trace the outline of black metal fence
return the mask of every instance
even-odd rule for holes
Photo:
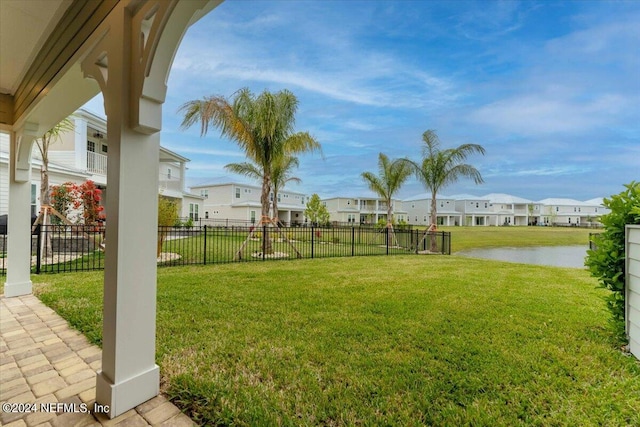
[[[360,256],[410,254],[450,254],[451,240],[449,232],[434,232],[425,234],[424,231],[401,229],[395,230],[358,227],[289,227],[285,228],[233,226],[208,226],[194,227],[160,227],[158,233],[158,266],[186,265],[260,261],[276,259],[291,259]],[[100,270],[104,268],[105,251],[109,250],[108,242],[104,241],[104,227],[72,226],[59,226],[41,226],[32,237],[32,271],[37,274],[76,271]],[[6,273],[6,247],[7,237],[0,235],[0,251],[1,255],[0,274]]]

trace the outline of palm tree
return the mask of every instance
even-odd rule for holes
[[[74,128],[73,123],[69,118],[65,118],[55,126],[46,132],[44,134],[39,140],[35,141],[42,159],[41,174],[40,204],[43,206],[50,206],[49,172],[49,157],[48,157],[50,146],[61,138],[61,135],[66,132],[73,131]]]
[[[485,149],[479,144],[463,144],[455,148],[441,149],[439,138],[434,130],[428,130],[423,133],[422,138],[425,144],[422,148],[422,158],[420,162],[414,162],[408,159],[404,160],[413,165],[416,176],[431,193],[430,221],[431,225],[430,229],[437,224],[437,205],[436,198],[439,191],[447,185],[455,182],[462,177],[473,179],[476,184],[484,182],[480,173],[473,165],[463,163],[469,155],[476,153],[485,154]],[[431,250],[437,250],[434,237],[432,241]]]
[[[271,174],[273,202],[273,218],[277,220],[278,216],[278,196],[279,190],[285,186],[289,182],[301,182],[300,178],[291,176],[292,169],[299,167],[299,162],[296,157],[287,155],[285,157],[275,160],[272,166]],[[233,163],[225,165],[225,169],[238,174],[262,181],[263,177],[263,172],[256,164],[246,162],[240,163]]]
[[[69,118],[65,118],[52,128],[47,131],[36,143],[42,160],[41,171],[41,177],[40,200],[41,209],[33,225],[33,229],[39,224],[43,226],[44,236],[41,240],[41,252],[43,257],[49,257],[53,255],[51,241],[51,234],[47,228],[51,223],[50,214],[54,214],[58,218],[56,221],[69,221],[52,207],[50,198],[51,190],[49,184],[49,150],[51,145],[58,141],[63,133],[74,130],[73,122]]]
[[[320,143],[307,132],[294,132],[295,114],[297,110],[298,102],[294,94],[286,89],[274,94],[266,90],[256,97],[249,89],[243,88],[237,92],[231,102],[221,96],[213,96],[187,102],[181,106],[179,111],[185,114],[181,127],[187,128],[199,121],[201,128],[201,135],[206,135],[210,125],[219,128],[222,136],[233,139],[245,153],[248,159],[258,167],[261,172],[262,181],[261,198],[262,221],[269,218],[270,195],[272,188],[272,169],[277,160],[288,155],[320,150]],[[269,253],[274,252],[269,238],[265,237],[264,252]]]
[[[387,227],[393,235],[393,210],[392,199],[413,172],[411,165],[405,161],[397,160],[391,161],[384,153],[379,153],[379,158],[378,162],[379,168],[378,176],[371,172],[365,172],[361,174],[362,177],[372,191],[382,198],[386,204],[387,208]]]
[[[272,170],[273,198],[273,216],[279,223],[278,208],[278,198],[279,190],[283,188],[287,183],[292,182],[300,183],[302,179],[291,175],[294,168],[299,167],[299,162],[297,158],[292,156],[286,156],[279,159],[274,164]]]

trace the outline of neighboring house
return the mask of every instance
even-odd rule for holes
[[[216,184],[204,184],[191,187],[191,191],[203,197],[203,210],[200,214],[200,220],[201,224],[220,225],[236,225],[257,224],[261,218],[261,187],[253,185],[232,182]],[[302,193],[284,190],[280,190],[278,194],[278,219],[282,224],[295,226],[305,223],[304,212],[308,198]]]
[[[485,197],[480,197],[467,194],[452,195],[451,198],[455,200],[455,210],[461,214],[463,219],[461,225],[472,226],[481,226],[496,225],[497,215],[493,212],[493,208],[489,199]]]
[[[538,225],[541,221],[542,204],[533,201],[504,193],[491,193],[482,197],[489,200],[489,207],[495,216],[491,219],[495,221],[488,225],[515,225],[519,226],[534,225]]]
[[[412,225],[429,226],[430,223],[432,195],[429,193],[423,193],[413,197],[403,200],[403,208],[407,213],[408,223]],[[437,217],[437,225],[452,226],[462,225],[462,215],[455,210],[455,200],[449,196],[441,195],[436,195]]]
[[[8,215],[9,174],[9,135],[5,133],[0,133],[0,215]],[[90,179],[90,175],[85,171],[58,164],[51,160],[49,162],[49,182],[51,186],[58,185],[71,181],[80,183]],[[31,217],[35,216],[39,213],[40,207],[40,176],[42,163],[39,154],[34,152],[32,156],[31,189]]]
[[[49,149],[49,180],[51,186],[72,182],[79,184],[91,179],[103,192],[103,202],[107,196],[107,156],[109,147],[105,119],[81,108],[70,117],[75,130],[61,134],[60,139],[52,144]],[[202,209],[202,197],[185,192],[185,172],[188,159],[160,146],[159,163],[159,193],[178,202],[179,214],[182,218],[190,217],[197,220],[198,211]],[[9,135],[2,133],[0,138],[0,214],[7,214]],[[34,143],[32,154],[32,213],[38,214],[40,207],[40,177],[41,155]]]
[[[330,215],[330,221],[339,223],[358,224],[375,224],[381,220],[387,221],[387,204],[383,199],[372,197],[367,198],[359,197],[336,197],[332,198],[321,199]],[[402,201],[397,199],[392,199],[393,216],[396,223],[401,222],[407,222],[407,213],[403,206]]]
[[[609,213],[609,210],[602,205],[601,199],[595,199],[585,202],[572,199],[560,198],[548,198],[537,202],[542,205],[542,220],[544,224],[553,225],[590,225],[594,223],[598,223],[599,216]]]

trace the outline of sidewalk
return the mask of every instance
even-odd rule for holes
[[[111,420],[104,415],[85,412],[84,408],[92,409],[95,401],[96,372],[101,366],[101,349],[89,343],[83,335],[69,326],[66,321],[32,295],[7,299],[0,295],[0,402],[32,404],[30,413],[16,413],[0,411],[0,425],[8,427],[38,426],[42,427],[69,426],[195,426],[191,420],[163,396],[158,396]],[[68,405],[49,405],[60,402]],[[77,412],[64,412],[75,408]]]

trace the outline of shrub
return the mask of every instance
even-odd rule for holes
[[[625,293],[625,224],[640,224],[640,183],[633,182],[625,186],[626,190],[603,201],[604,206],[610,209],[611,213],[601,216],[600,221],[604,227],[604,232],[595,237],[596,249],[589,250],[585,263],[593,276],[597,278],[601,287],[608,289],[612,293],[606,298],[607,305],[613,316],[612,320],[620,337],[624,337]]]

